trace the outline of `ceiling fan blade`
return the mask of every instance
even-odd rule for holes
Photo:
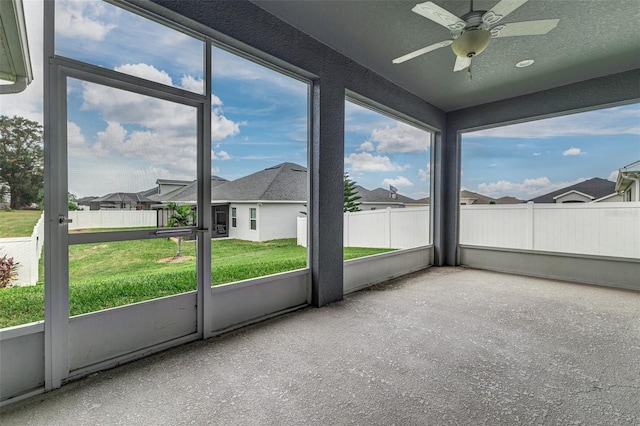
[[[392,61],[395,64],[401,63],[414,58],[421,55],[432,51],[442,47],[448,46],[452,44],[452,40],[447,40],[425,47],[410,53],[397,58]]]
[[[556,27],[560,19],[550,19],[548,20],[542,20],[518,22],[499,25],[491,29],[492,37],[497,38],[517,36],[540,35],[546,34]]]
[[[456,57],[456,61],[454,67],[454,72],[460,71],[468,68],[471,64],[471,58],[464,58],[457,56]]]
[[[489,25],[493,25],[514,11],[529,0],[502,0],[491,9],[484,14],[482,18],[483,22]]]
[[[431,2],[426,2],[424,3],[418,4],[412,8],[412,11],[445,27],[453,31],[465,29],[466,24],[463,20],[450,12]]]

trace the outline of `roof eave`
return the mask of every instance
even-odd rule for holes
[[[11,81],[11,84],[4,84],[0,85],[0,94],[18,93],[24,90],[33,80],[33,76],[22,0],[0,1],[0,14],[3,18],[2,23],[5,37],[6,35],[5,43],[0,44],[0,48],[5,52],[1,52],[8,58],[8,63],[4,65],[0,71],[3,80]]]

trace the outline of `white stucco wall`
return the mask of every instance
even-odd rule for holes
[[[303,203],[271,204],[263,203],[259,208],[259,230],[260,241],[266,241],[275,239],[290,238],[295,238],[297,234],[297,217],[303,215],[299,212],[306,211]]]
[[[295,238],[297,234],[297,217],[301,215],[300,211],[305,211],[304,202],[294,203],[288,203],[250,202],[244,203],[232,202],[229,207],[229,237],[234,238],[253,241],[267,241],[275,239],[290,238]],[[256,208],[257,230],[251,230],[250,228],[250,208]],[[236,227],[232,227],[232,209],[236,207]]]
[[[258,231],[260,223],[260,211],[258,203],[231,203],[229,207],[229,237],[232,238],[254,241],[259,241],[259,236]],[[257,230],[250,230],[250,208],[256,208],[257,218]],[[236,207],[236,227],[232,227],[232,209]]]

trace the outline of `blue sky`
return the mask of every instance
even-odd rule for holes
[[[595,177],[616,181],[618,169],[640,159],[640,104],[633,104],[497,128],[463,135],[462,156],[462,187],[493,197],[514,196],[525,200]]]
[[[195,179],[195,109],[73,80],[68,80],[69,189],[79,196],[98,195],[118,191],[137,191],[154,187],[156,178]],[[463,139],[463,188],[495,197],[509,195],[527,199],[595,176],[614,179],[617,169],[640,158],[640,108],[638,104],[467,134]],[[285,161],[307,166],[307,85],[215,47],[213,55],[212,173],[228,179],[234,179]],[[199,93],[203,91],[202,42],[105,3],[93,1],[58,1],[58,29],[56,40],[58,54]],[[348,102],[345,117],[345,169],[360,184],[370,189],[393,185],[403,194],[416,198],[429,196],[430,133]],[[23,94],[3,96],[0,114],[19,115],[42,122],[42,11],[40,2],[24,1],[35,80]]]

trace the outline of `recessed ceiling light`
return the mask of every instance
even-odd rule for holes
[[[521,68],[527,67],[533,64],[535,60],[531,59],[525,59],[527,60],[523,60],[517,63],[516,62],[516,67]]]

